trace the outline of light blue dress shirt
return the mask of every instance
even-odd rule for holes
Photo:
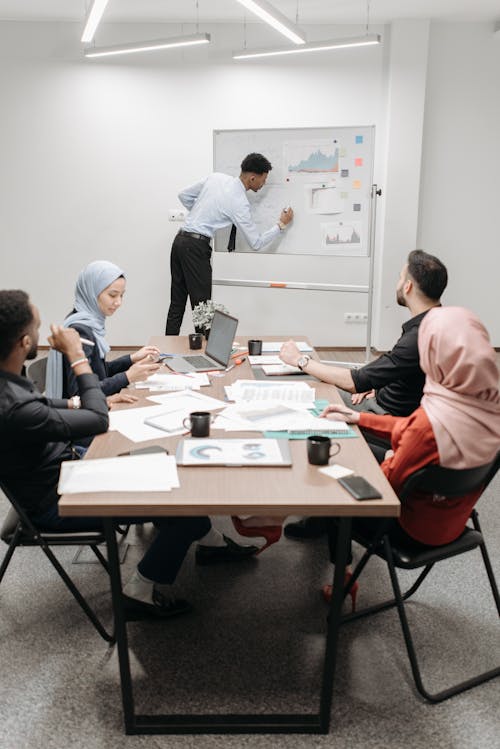
[[[242,232],[249,246],[254,250],[259,250],[271,242],[274,238],[280,234],[280,229],[277,223],[261,235],[252,218],[250,206],[244,185],[238,177],[234,177],[221,173],[213,173],[204,180],[189,187],[181,192],[178,197],[182,204],[190,211],[183,228],[185,231],[198,233],[212,238],[217,230],[233,224]]]

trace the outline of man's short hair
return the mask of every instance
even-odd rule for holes
[[[448,277],[447,270],[444,264],[436,257],[427,253],[422,250],[413,250],[408,257],[408,274],[417,285],[422,293],[428,298],[434,301],[438,301],[443,293],[447,285]]]
[[[257,153],[249,153],[243,160],[241,164],[241,172],[251,172],[260,175],[270,172],[272,170],[272,166],[268,159],[261,154]]]
[[[33,312],[28,295],[23,290],[0,290],[0,360],[4,360],[9,356],[13,349],[15,342],[23,336],[34,319]]]

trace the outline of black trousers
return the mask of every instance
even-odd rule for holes
[[[199,303],[210,300],[212,292],[212,274],[211,259],[212,249],[208,242],[183,235],[177,234],[173,242],[170,259],[171,277],[171,297],[166,326],[166,335],[179,335],[188,295],[192,309]]]

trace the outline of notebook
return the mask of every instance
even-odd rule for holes
[[[169,368],[177,372],[199,372],[215,370],[224,370],[228,365],[231,355],[234,338],[239,320],[217,310],[214,313],[211,327],[204,354],[176,356],[168,361]]]

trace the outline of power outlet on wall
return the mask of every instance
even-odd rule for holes
[[[367,313],[355,312],[351,313],[344,313],[344,323],[367,323],[368,319]]]
[[[179,222],[185,221],[186,217],[186,211],[181,209],[170,209],[168,215],[169,221],[181,221]]]

